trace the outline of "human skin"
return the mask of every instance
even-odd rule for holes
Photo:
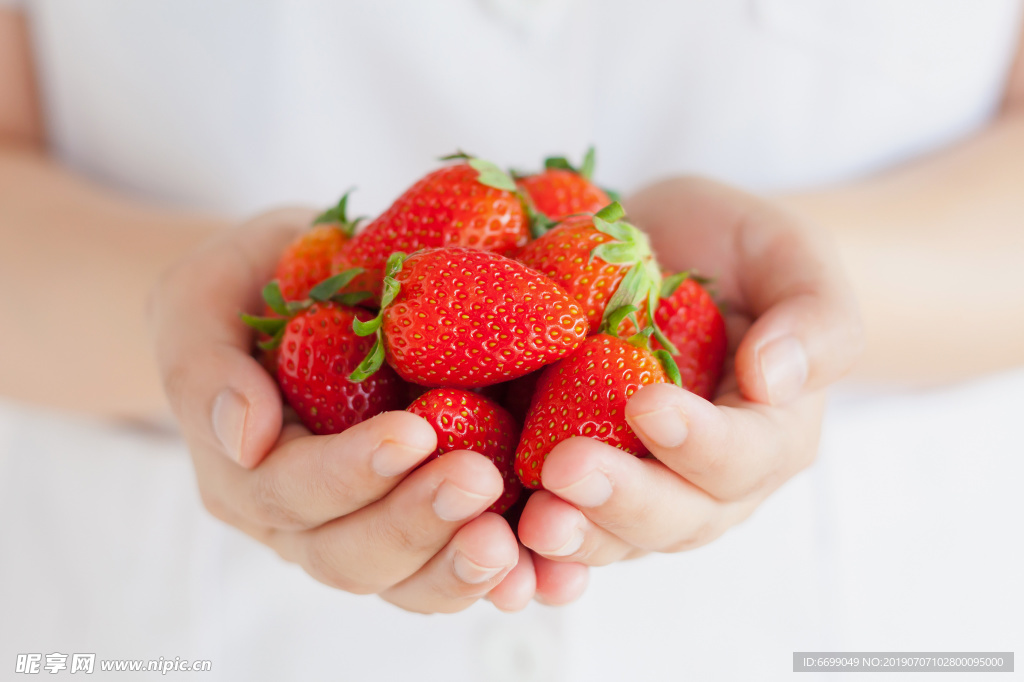
[[[839,262],[844,262],[860,301],[867,344],[858,374],[916,383],[957,378],[1024,362],[1022,318],[1005,312],[1024,308],[1024,248],[1021,225],[1024,208],[1024,51],[1018,59],[1003,109],[987,128],[948,150],[864,182],[768,201],[700,179],[670,178],[626,200],[632,218],[651,233],[656,248],[666,234],[688,234],[688,253],[659,248],[665,266],[713,271],[734,308],[729,330],[737,355],[723,392],[712,404],[669,386],[646,387],[628,404],[627,415],[656,458],[639,461],[585,439],[568,440],[553,452],[544,470],[545,491],[532,496],[519,527],[523,548],[499,518],[485,513],[447,522],[437,514],[436,497],[446,481],[470,491],[483,510],[501,488],[492,471],[473,453],[454,453],[411,474],[391,473],[399,463],[412,467],[433,448],[421,419],[402,413],[387,414],[337,436],[313,437],[285,420],[275,388],[248,353],[250,339],[233,315],[240,306],[256,310],[258,289],[283,245],[309,218],[301,211],[274,212],[229,231],[223,221],[139,205],[68,172],[48,157],[23,20],[16,12],[0,9],[0,286],[19,295],[0,297],[6,352],[0,356],[0,393],[15,399],[103,416],[149,418],[165,411],[164,388],[194,458],[200,490],[211,512],[301,564],[315,577],[345,590],[373,591],[411,611],[458,611],[484,594],[505,610],[521,608],[532,596],[556,605],[577,597],[587,581],[583,564],[602,564],[652,551],[679,551],[709,541],[749,515],[761,500],[815,457],[825,387],[851,367],[861,347],[860,320]],[[780,269],[755,267],[766,252],[791,259],[800,281],[780,280]],[[159,272],[166,272],[151,299],[149,319],[157,345],[158,369],[153,364],[143,306]],[[392,468],[374,469],[374,451],[389,441],[399,449]],[[456,570],[456,556],[498,572],[480,583],[466,582],[473,566]],[[364,574],[367,557],[389,568],[386,584]],[[885,258],[886,248],[913,246],[914,259]],[[707,216],[706,228],[675,218],[689,213]],[[204,295],[214,284],[233,293],[215,301]],[[711,238],[713,232],[746,236],[731,242]],[[776,296],[757,296],[774,283]]]

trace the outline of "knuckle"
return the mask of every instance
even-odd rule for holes
[[[726,448],[717,447],[713,448],[688,448],[681,462],[686,474],[714,477],[721,473],[724,459],[721,455]]]
[[[331,587],[351,594],[362,595],[374,594],[379,591],[376,587],[356,579],[341,568],[338,548],[329,541],[329,535],[325,533],[316,533],[311,538],[305,555],[304,568],[312,577]]]
[[[304,526],[304,520],[298,512],[291,508],[279,478],[271,475],[257,475],[252,490],[253,503],[260,517],[273,526],[285,528],[295,528]]]
[[[663,551],[669,553],[676,553],[686,551],[700,547],[709,543],[721,535],[726,530],[713,520],[708,519],[703,521],[696,526],[683,538],[672,544]]]
[[[409,518],[398,518],[385,506],[368,526],[367,530],[371,546],[384,547],[401,552],[415,552],[424,548],[427,543],[424,537],[425,533],[419,528],[411,524]]]
[[[371,499],[370,494],[373,489],[368,481],[356,471],[352,471],[349,464],[352,459],[347,451],[345,457],[331,457],[328,452],[334,441],[324,443],[316,454],[315,470],[316,474],[313,487],[327,499],[335,501],[346,501],[354,508],[360,508]],[[343,437],[347,434],[341,433],[331,438]]]
[[[605,548],[603,552],[598,546],[585,543],[583,547],[571,556],[563,557],[562,560],[571,561],[593,567],[600,567],[615,563],[621,559],[621,556],[616,556]]]
[[[474,585],[466,583],[459,579],[451,568],[442,580],[430,582],[425,602],[430,604],[430,611],[437,613],[457,613],[467,608],[478,599],[486,594],[490,586],[488,583]]]
[[[722,500],[731,502],[736,501],[750,497],[769,484],[776,476],[775,469],[770,470],[763,470],[755,472],[750,472],[742,478],[738,478],[717,497]]]

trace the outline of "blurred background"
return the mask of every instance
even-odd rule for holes
[[[207,679],[397,679],[414,660],[423,680],[778,679],[790,676],[793,651],[1010,651],[1024,649],[1022,517],[1024,370],[1024,73],[1021,45],[1024,5],[1017,0],[744,0],[616,3],[609,0],[444,0],[436,2],[258,2],[0,0],[0,317],[0,678],[8,678],[18,653],[95,652],[101,658],[200,658],[214,661]],[[747,521],[707,547],[594,570],[588,592],[573,606],[503,615],[484,602],[457,616],[425,617],[329,589],[202,510],[188,454],[163,404],[143,317],[145,295],[161,270],[215,230],[280,204],[328,205],[354,184],[354,214],[376,215],[445,153],[460,147],[505,166],[534,169],[549,153],[579,158],[591,143],[598,149],[597,180],[627,195],[664,176],[698,173],[777,200],[836,239],[864,306],[870,342],[864,363],[833,393],[817,463],[785,485]]]

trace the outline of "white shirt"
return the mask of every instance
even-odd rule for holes
[[[355,213],[375,214],[445,153],[460,147],[505,165],[530,168],[551,151],[579,156],[590,142],[599,146],[598,180],[628,192],[666,173],[702,173],[763,192],[853,179],[948,144],[983,125],[998,104],[1020,25],[1019,0],[674,0],[436,0],[432,2],[220,1],[27,0],[51,143],[65,163],[100,181],[151,200],[241,216],[282,203],[327,204],[355,183]],[[93,652],[100,658],[202,658],[215,664],[205,679],[541,680],[788,679],[793,650],[1012,650],[1023,642],[1020,529],[1004,520],[1024,517],[1016,490],[1024,449],[1008,428],[1024,372],[925,395],[851,398],[829,415],[820,462],[776,493],[751,519],[705,549],[594,570],[589,593],[573,607],[503,615],[483,603],[456,617],[406,614],[375,599],[332,591],[201,511],[184,447],[178,441],[15,407],[0,410],[0,537],[0,661],[22,652]]]

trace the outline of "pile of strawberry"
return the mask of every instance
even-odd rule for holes
[[[685,273],[663,275],[644,233],[626,221],[621,205],[592,181],[593,150],[578,170],[562,158],[549,158],[539,174],[508,174],[492,163],[460,153],[443,160],[456,162],[429,173],[362,229],[346,215],[348,194],[287,249],[264,292],[265,316],[242,315],[244,321],[261,332],[266,366],[274,374],[285,399],[313,434],[334,434],[386,410],[407,409],[431,422],[439,438],[436,455],[467,448],[491,458],[505,477],[505,494],[490,508],[500,514],[517,502],[522,486],[539,489],[544,458],[558,442],[573,436],[590,436],[640,457],[649,453],[624,419],[624,403],[643,385],[671,381],[708,399],[714,394],[726,352],[725,326],[717,307],[700,280]]]

